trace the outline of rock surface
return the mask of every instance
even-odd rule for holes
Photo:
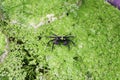
[[[120,11],[120,0],[105,0],[108,2],[112,5],[119,9]]]

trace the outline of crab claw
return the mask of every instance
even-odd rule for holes
[[[67,45],[68,43],[66,40],[63,44],[63,45]]]

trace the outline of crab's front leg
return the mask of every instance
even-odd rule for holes
[[[49,43],[54,41],[54,39],[53,39],[49,41],[48,40],[47,46],[51,44]]]
[[[55,43],[56,44],[60,44],[59,43],[56,39],[54,39],[50,40],[47,44],[47,46],[51,44],[49,43],[52,42],[52,51],[54,48]]]

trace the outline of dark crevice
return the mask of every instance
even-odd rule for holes
[[[38,36],[38,40],[41,40],[42,37],[40,36]]]
[[[12,36],[8,38],[9,42],[15,42],[15,37],[12,37]]]
[[[17,44],[20,45],[25,43],[23,41],[19,39],[18,41],[17,39]]]

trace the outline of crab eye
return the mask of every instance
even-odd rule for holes
[[[62,38],[60,37],[55,38],[58,40]]]

